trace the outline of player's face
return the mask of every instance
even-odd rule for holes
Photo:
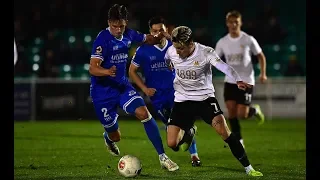
[[[192,43],[191,43],[188,45],[183,45],[179,43],[173,42],[173,46],[175,47],[177,53],[181,59],[185,59],[186,58],[191,54],[192,48]]]
[[[126,24],[127,26],[127,21],[122,19],[123,20],[120,20],[108,21],[108,23],[110,30],[111,34],[117,38],[121,38],[121,37],[123,34],[125,30]]]
[[[150,29],[150,34],[154,36],[154,35],[158,35],[162,32],[167,32],[167,29],[164,24],[160,23],[158,24],[153,24],[151,28]]]
[[[238,17],[232,17],[232,16],[228,18],[226,23],[228,28],[229,33],[235,34],[233,33],[239,33],[241,28],[242,22],[241,18],[240,17],[236,18]]]

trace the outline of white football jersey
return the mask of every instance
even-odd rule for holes
[[[220,56],[224,55],[227,64],[231,65],[238,73],[243,81],[253,85],[255,84],[255,78],[252,61],[251,60],[251,52],[253,55],[257,55],[262,52],[262,50],[255,38],[242,31],[241,30],[240,36],[236,38],[233,38],[228,34],[219,40],[215,48],[216,53]],[[227,76],[225,78],[225,82],[236,84],[235,80]]]
[[[222,61],[216,53],[215,53],[213,48],[197,43],[195,43],[195,49],[192,55],[185,59],[181,59],[173,46],[169,47],[165,55],[165,59],[171,61],[172,64],[175,70],[174,88],[175,90],[175,102],[181,102],[189,100],[196,101],[201,101],[206,99],[210,97],[214,97],[215,90],[212,81],[212,71],[211,66],[217,62]]]

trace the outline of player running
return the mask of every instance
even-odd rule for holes
[[[149,97],[156,112],[158,116],[166,126],[173,106],[174,100],[174,90],[173,88],[174,72],[169,69],[164,59],[165,54],[167,50],[173,43],[165,38],[162,38],[159,44],[153,45],[144,44],[137,48],[136,52],[131,62],[129,70],[129,76],[142,91]],[[149,20],[149,29],[151,35],[157,35],[162,32],[166,32],[167,30],[164,19],[160,17],[154,17]],[[191,160],[192,166],[200,166],[201,164],[200,160],[198,156],[196,144],[194,139],[189,149],[191,156]],[[145,78],[145,83],[137,73],[140,67]]]
[[[106,146],[112,155],[117,156],[121,155],[119,149],[115,142],[120,141],[120,132],[117,119],[118,119],[117,108],[119,106],[126,112],[129,114],[134,114],[143,124],[147,135],[159,155],[159,159],[161,166],[171,171],[179,169],[178,165],[168,158],[164,151],[161,136],[156,122],[149,112],[142,98],[133,87],[126,76],[126,67],[129,49],[132,43],[136,43],[157,44],[164,35],[170,36],[164,32],[156,36],[142,34],[134,30],[126,28],[128,11],[125,6],[115,4],[109,9],[108,16],[108,23],[109,27],[98,34],[93,44],[89,70],[91,77],[90,93],[93,103],[95,111],[99,119],[105,130],[103,134]]]
[[[215,50],[220,57],[224,56],[226,60],[226,63],[233,67],[239,74],[242,79],[252,85],[255,85],[255,77],[253,67],[251,60],[251,54],[257,56],[260,66],[260,73],[259,78],[261,83],[263,83],[267,80],[266,69],[266,58],[261,48],[255,38],[242,31],[241,32],[242,20],[242,15],[237,11],[230,11],[226,16],[226,23],[229,33],[218,41]],[[260,125],[264,123],[265,118],[258,104],[251,105],[253,92],[253,88],[249,88],[245,90],[246,91],[238,89],[236,82],[232,77],[226,76],[225,75],[224,96],[225,103],[228,110],[228,117],[230,125],[232,131],[244,146],[239,120],[248,118],[255,116]]]
[[[176,73],[174,81],[174,85],[175,95],[174,104],[167,130],[167,143],[170,148],[175,149],[184,144],[191,144],[193,138],[197,130],[194,126],[195,118],[200,117],[216,131],[229,146],[232,153],[243,166],[246,172],[250,176],[264,176],[261,172],[254,170],[250,162],[242,145],[235,135],[231,133],[227,125],[224,117],[214,93],[215,91],[212,81],[212,71],[211,67],[214,66],[229,77],[235,80],[238,88],[244,90],[252,86],[242,81],[241,77],[238,74],[232,67],[222,61],[213,48],[203,45],[193,41],[191,29],[185,26],[179,26],[172,31],[172,39],[173,45],[167,51],[165,57],[170,62]]]

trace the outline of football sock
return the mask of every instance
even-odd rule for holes
[[[232,132],[230,135],[225,141],[229,146],[232,153],[236,159],[244,166],[242,167],[247,167],[251,164],[250,163],[247,156],[245,151],[242,145],[239,140],[239,138],[238,140]]]
[[[151,119],[143,122],[146,133],[149,139],[152,143],[154,147],[159,155],[164,153],[164,149],[163,146],[162,141],[158,127],[156,123],[156,122],[152,116]]]
[[[245,168],[246,173],[249,173],[250,170],[253,170],[253,167],[250,165],[246,167]]]
[[[256,113],[256,109],[254,107],[250,106],[249,110],[248,117],[249,118],[255,115]]]
[[[229,119],[230,127],[233,134],[234,132],[234,134],[238,139],[238,140],[242,139],[242,136],[240,131],[241,129],[239,121],[237,118],[231,118]]]
[[[114,142],[111,140],[110,139],[108,136],[108,134],[109,133],[105,132],[103,134],[105,141],[106,139],[107,144],[111,144]]]
[[[196,154],[197,154],[197,149],[195,139],[192,141],[191,147],[190,145],[189,151],[191,155]]]

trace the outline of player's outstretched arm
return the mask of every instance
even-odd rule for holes
[[[144,83],[140,76],[138,75],[137,71],[139,67],[131,63],[129,69],[129,76],[132,80],[146,95],[150,97],[151,96],[153,96],[156,91],[156,89],[152,88],[148,88]]]
[[[116,75],[116,66],[112,66],[110,69],[106,69],[100,66],[102,61],[100,60],[102,59],[96,58],[91,58],[90,61],[89,73],[94,76],[108,76],[115,77]]]
[[[146,37],[146,41],[145,39],[144,43],[147,44],[151,45],[160,44],[160,40],[164,37],[167,39],[171,39],[171,36],[166,32],[162,32],[158,35],[156,36],[150,35],[152,34],[147,34]]]
[[[241,77],[239,75],[232,66],[229,65],[222,61],[220,58],[212,48],[210,51],[209,49],[209,56],[208,56],[210,64],[211,64],[217,68],[218,70],[222,72],[226,75],[234,79],[237,83],[239,89],[243,89],[243,90],[247,88],[251,88],[253,86],[242,81]]]

